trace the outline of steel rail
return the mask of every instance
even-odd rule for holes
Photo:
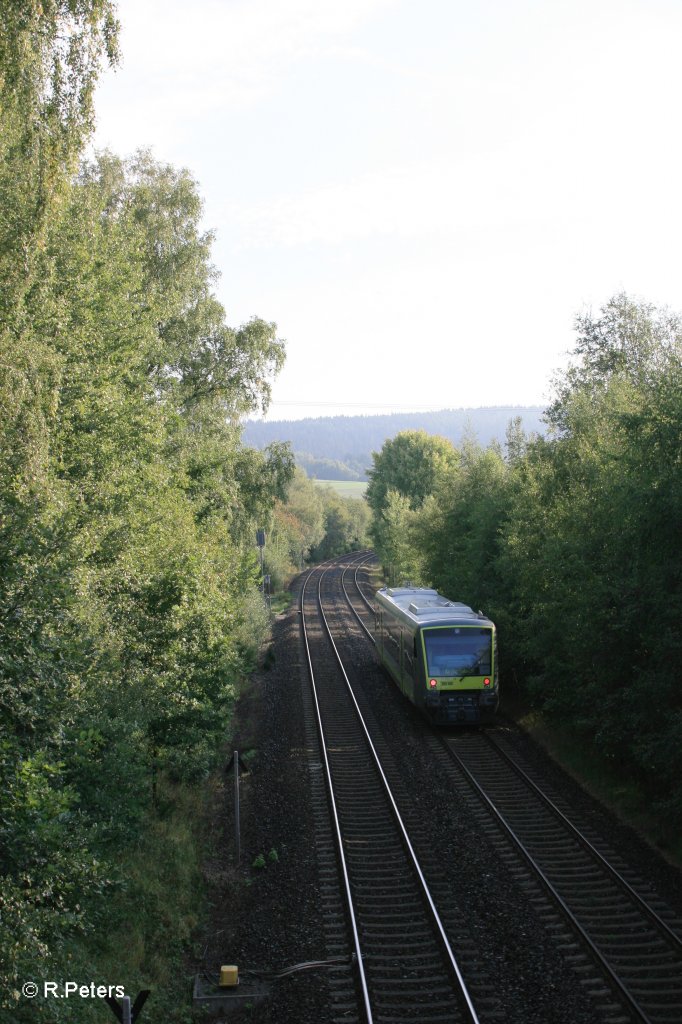
[[[588,839],[530,777],[524,770],[499,744],[493,737],[486,733],[484,738],[495,750],[498,755],[509,765],[516,774],[538,797],[551,812],[557,817],[589,854],[593,856],[605,870],[638,906],[673,945],[682,951],[682,938],[671,928],[660,917],[646,901],[596,848]]]
[[[318,581],[318,602],[321,616],[351,699],[357,713],[358,719],[382,782],[397,824],[421,887],[422,893],[429,909],[451,968],[457,980],[460,995],[470,1024],[479,1024],[479,1020],[465,982],[432,897],[384,771],[379,757],[360,709],[334,639],[322,604],[321,583],[328,569],[324,569]]]
[[[361,627],[372,644],[376,646],[376,641],[367,627],[353,606],[351,600],[345,585],[345,576],[349,569],[353,568],[354,563],[352,563],[344,569],[341,578],[341,585],[349,607]],[[354,584],[360,596],[370,610],[374,611],[372,606],[360,589],[357,577],[358,570],[372,557],[371,553],[363,558],[355,567],[354,578]]]
[[[442,736],[441,742],[461,771],[487,807],[498,824],[520,853],[533,873],[561,911],[575,932],[587,946],[603,972],[638,1020],[644,1024],[652,1024],[650,1019],[628,990],[545,873],[513,829],[468,768]]]
[[[372,612],[374,612],[374,608],[370,601],[366,597],[360,587],[357,576],[358,572],[373,555],[371,553],[364,558],[364,559],[360,561],[355,569],[354,576],[354,582],[359,595],[367,607]],[[345,570],[344,572],[344,578],[345,576]]]
[[[354,908],[338,813],[333,786],[330,766],[327,754],[327,746],[318,699],[306,624],[304,605],[305,589],[312,575],[318,569],[313,567],[308,574],[301,589],[300,606],[303,636],[306,652],[315,709],[327,782],[328,793],[331,806],[337,850],[340,862],[348,912],[350,919],[365,1016],[368,1024],[373,1024],[373,1018],[357,924]]]

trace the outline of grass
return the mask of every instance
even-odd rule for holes
[[[317,486],[329,486],[339,494],[342,498],[363,498],[367,487],[367,481],[331,480],[315,479],[314,482]]]
[[[206,853],[205,807],[209,796],[206,782],[189,785],[164,782],[160,786],[164,809],[151,816],[143,840],[129,850],[121,866],[121,874],[126,880],[125,890],[118,895],[113,928],[105,941],[101,965],[104,976],[126,985],[127,992],[134,997],[141,988],[151,988],[152,994],[142,1016],[152,1024],[188,1024],[196,1019],[190,1004],[184,957],[205,909],[206,892],[202,872],[202,860]]]
[[[277,615],[287,610],[293,601],[293,595],[288,591],[281,591],[271,596],[271,610],[273,615]]]

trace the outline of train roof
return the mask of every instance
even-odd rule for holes
[[[474,612],[466,603],[454,602],[443,596],[433,589],[414,587],[387,588],[377,591],[376,596],[379,603],[392,608],[402,620],[414,626],[426,626],[454,624],[471,625],[475,622],[484,625],[494,625],[491,621],[480,612]]]

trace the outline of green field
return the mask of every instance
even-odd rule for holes
[[[367,487],[367,481],[334,480],[314,479],[314,483],[319,486],[328,486],[333,488],[342,498],[359,498],[363,497]]]

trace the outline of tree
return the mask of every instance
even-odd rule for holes
[[[678,525],[682,511],[682,483],[678,436],[682,425],[682,333],[678,317],[618,295],[597,316],[580,318],[575,364],[558,383],[557,397],[549,415],[556,432],[548,441],[533,441],[514,469],[515,484],[509,494],[497,569],[508,582],[509,612],[516,624],[513,638],[526,670],[531,693],[543,709],[592,743],[596,737],[601,754],[641,784],[661,813],[662,839],[666,840],[682,819],[678,782],[682,764],[682,708],[675,668],[680,651],[679,621],[682,614],[682,550]]]
[[[499,532],[504,521],[510,473],[496,444],[484,449],[469,441],[461,452],[460,469],[456,478],[443,484],[425,504],[416,527],[415,538],[423,552],[426,575],[436,588],[454,599],[482,608],[493,617],[504,603],[496,564],[499,553]]]
[[[362,499],[343,498],[330,486],[319,488],[323,505],[324,527],[324,537],[311,551],[311,558],[315,561],[323,561],[349,551],[360,549],[367,545],[367,529],[369,516],[366,505]]]
[[[628,381],[634,389],[642,389],[655,383],[679,357],[682,334],[682,318],[668,310],[657,310],[653,305],[637,302],[622,292],[608,301],[596,319],[589,312],[576,317],[577,340],[574,351],[576,361],[563,376],[555,381],[557,396],[546,415],[551,425],[560,430],[568,428],[566,417],[581,393],[589,399],[596,398],[615,380]]]
[[[483,450],[470,441],[462,445],[457,472],[442,475],[425,499],[399,475],[406,466],[386,464],[404,489],[381,492],[383,462],[379,459],[373,482],[373,533],[385,564],[420,572],[423,581],[490,614],[499,627],[504,691],[515,677],[525,697],[586,747],[598,746],[600,756],[641,787],[646,801],[660,813],[660,841],[674,842],[682,821],[679,779],[682,769],[682,707],[678,675],[682,613],[682,465],[679,442],[682,431],[682,318],[618,294],[597,314],[579,316],[573,365],[556,382],[555,399],[548,413],[550,435],[526,438],[515,420],[508,426],[506,462],[498,445]]]
[[[370,531],[378,554],[385,566],[396,564],[396,548],[403,543],[397,532],[401,530],[407,509],[417,510],[435,489],[455,479],[459,463],[458,451],[446,439],[429,435],[424,431],[405,431],[386,441],[379,453],[373,453],[374,469],[369,472],[370,480],[365,497],[373,513]],[[405,502],[397,502],[400,497]]]
[[[93,125],[93,91],[103,59],[114,65],[118,58],[117,42],[118,28],[111,0],[83,0],[77,4],[66,0],[4,0],[2,11],[2,30],[0,34],[0,192],[3,197],[3,215],[0,220],[0,309],[6,326],[12,309],[16,313],[25,290],[35,279],[36,261],[40,259],[40,246],[58,202],[68,188],[69,179]]]
[[[240,445],[239,414],[267,404],[269,381],[284,356],[274,325],[255,320],[235,331],[227,326],[223,309],[213,295],[209,239],[197,228],[201,204],[192,178],[142,156],[127,162],[105,155],[87,166],[46,221],[35,259],[41,273],[27,279],[3,337],[18,342],[3,349],[0,405],[4,445],[0,457],[0,703],[2,790],[0,794],[0,962],[0,1018],[23,1023],[31,1013],[18,1002],[19,983],[39,957],[53,976],[96,974],[90,937],[129,849],[135,849],[154,814],[158,779],[200,779],[216,760],[240,673],[246,670],[263,621],[250,621],[258,571],[252,551],[253,530],[266,518],[293,473],[292,455],[282,444],[259,453]],[[55,1008],[55,1021],[69,1017],[68,1007]]]
[[[422,555],[416,535],[417,525],[421,510],[413,509],[408,498],[394,490],[389,490],[384,508],[381,514],[381,557],[390,584],[394,586],[408,582],[415,585],[423,583],[425,574]]]
[[[323,501],[319,490],[303,471],[297,467],[287,489],[285,499],[276,501],[272,516],[269,541],[265,551],[265,569],[273,578],[273,587],[280,589],[286,585],[297,570],[302,569],[311,549],[321,541],[324,535]]]
[[[444,438],[429,435],[423,430],[401,432],[385,442],[380,452],[372,455],[374,467],[369,474],[370,479],[365,498],[376,515],[386,506],[388,490],[393,490],[407,498],[412,508],[419,508],[428,494],[432,493],[439,478],[456,472],[458,461],[457,450]]]

